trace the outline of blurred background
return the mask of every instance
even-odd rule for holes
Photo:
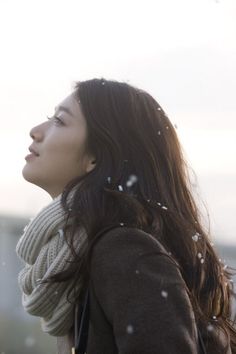
[[[209,216],[211,237],[220,256],[227,265],[236,267],[236,116],[236,4],[235,0],[122,0],[118,1],[42,0],[0,0],[0,40],[1,46],[0,69],[1,118],[0,141],[1,166],[0,191],[0,353],[11,354],[27,354],[56,353],[55,339],[41,332],[39,319],[25,314],[21,306],[21,297],[17,283],[17,275],[22,266],[15,253],[15,246],[30,218],[51,200],[49,194],[24,180],[21,173],[31,140],[28,134],[31,128],[45,120],[47,115],[52,115],[55,106],[70,93],[74,82],[97,77],[124,81],[146,90],[153,95],[166,112],[176,129],[186,158],[194,172],[193,176],[194,192],[205,217]]]

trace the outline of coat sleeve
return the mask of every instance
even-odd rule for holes
[[[121,231],[112,230],[101,239],[94,248],[91,265],[91,279],[96,297],[105,314],[107,319],[111,325],[119,354],[143,353],[148,354],[194,354],[198,353],[197,344],[197,338],[193,312],[189,298],[185,289],[184,282],[179,271],[169,257],[160,253],[162,247],[153,237],[136,229],[126,228]]]

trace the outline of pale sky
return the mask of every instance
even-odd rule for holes
[[[197,175],[201,196],[208,208],[213,239],[236,244],[236,109],[236,0],[142,0],[98,1],[46,0],[42,1],[30,0],[0,0],[0,40],[1,46],[0,69],[1,118],[0,141],[1,167],[0,196],[0,214],[24,215],[33,216],[52,199],[45,192],[26,182],[20,173],[25,163],[24,157],[31,142],[29,135],[30,128],[44,120],[46,116],[52,114],[55,106],[70,93],[74,81],[100,77],[125,81],[148,91],[154,96],[167,113],[172,123],[177,125],[177,133],[189,162]]]

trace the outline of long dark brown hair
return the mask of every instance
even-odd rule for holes
[[[190,177],[190,168],[185,158],[175,129],[163,109],[151,95],[126,83],[101,79],[94,79],[75,83],[74,91],[87,124],[87,152],[95,156],[96,164],[94,169],[88,173],[75,179],[68,184],[62,194],[62,205],[73,220],[73,225],[66,237],[72,249],[73,258],[67,270],[53,277],[54,281],[74,280],[75,288],[79,283],[82,289],[86,288],[89,277],[89,268],[92,247],[97,240],[96,236],[99,231],[111,225],[121,225],[138,228],[153,235],[165,247],[169,254],[179,265],[194,311],[197,323],[203,333],[210,338],[213,327],[223,331],[230,340],[232,352],[236,354],[236,334],[232,320],[231,303],[233,286],[229,269],[225,269],[210,241],[209,232],[204,225],[203,216],[193,196],[193,184]],[[77,236],[77,229],[82,226],[87,234],[87,239],[78,256],[73,248],[73,238]],[[72,206],[67,203],[69,192],[75,190]]]

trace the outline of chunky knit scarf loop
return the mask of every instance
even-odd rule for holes
[[[74,307],[67,299],[67,293],[72,284],[71,280],[61,282],[49,283],[40,283],[46,278],[68,268],[69,262],[72,258],[71,250],[65,240],[64,235],[67,215],[61,205],[61,194],[51,202],[47,207],[43,208],[35,218],[24,228],[24,233],[19,240],[16,247],[16,252],[20,259],[24,261],[24,268],[19,272],[18,279],[19,286],[22,292],[22,303],[25,310],[32,315],[41,317],[41,326],[43,331],[55,336],[64,336],[69,332],[73,324],[74,318]],[[78,255],[81,244],[86,241],[86,235],[85,230],[81,228],[73,245]],[[67,226],[71,225],[71,220],[68,221]]]

